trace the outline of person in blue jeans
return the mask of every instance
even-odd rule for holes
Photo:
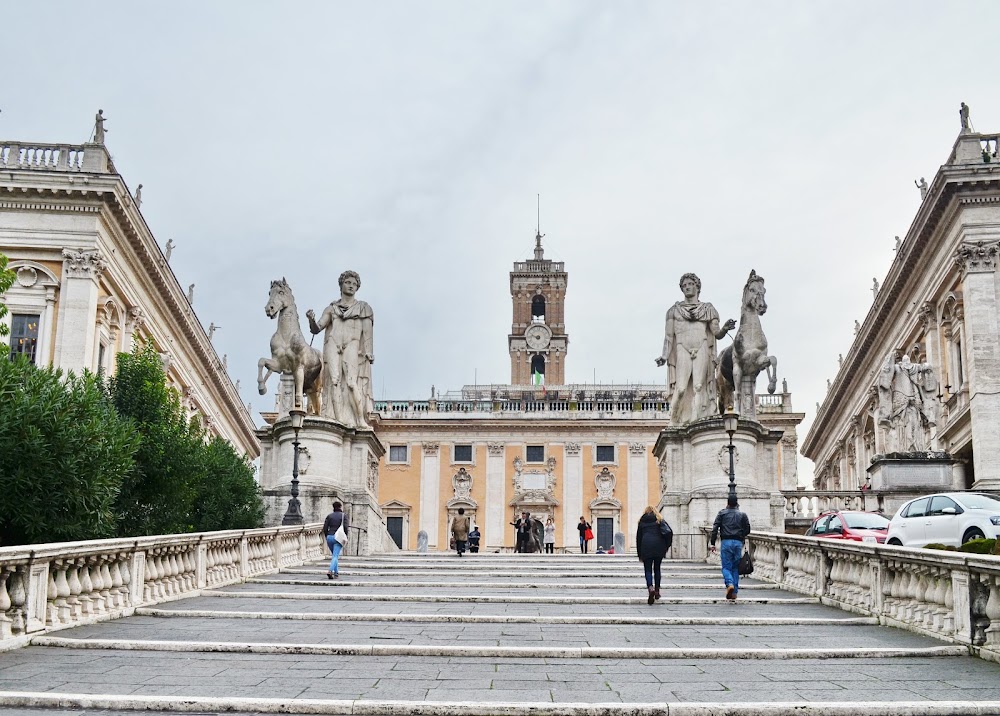
[[[328,579],[339,578],[339,557],[344,545],[336,540],[335,534],[342,525],[345,533],[348,529],[348,521],[346,515],[342,510],[342,505],[339,501],[335,501],[332,506],[333,510],[325,519],[323,529],[327,544],[331,552],[332,557],[327,575]]]
[[[748,516],[740,510],[736,496],[730,496],[727,501],[727,507],[719,512],[715,520],[710,538],[711,552],[716,553],[716,541],[721,535],[721,555],[722,572],[726,587],[726,599],[732,601],[737,599],[739,587],[739,565],[742,555],[744,542],[751,530]]]

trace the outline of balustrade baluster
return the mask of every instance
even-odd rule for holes
[[[81,618],[83,606],[80,596],[83,588],[80,579],[79,570],[75,560],[71,559],[65,560],[66,570],[66,576],[69,589],[69,593],[65,599],[70,610],[69,617],[70,621],[74,621]]]
[[[25,634],[27,627],[27,617],[25,607],[27,595],[25,583],[27,579],[24,566],[19,566],[14,568],[8,579],[9,591],[11,606],[9,612],[11,620],[11,629],[14,634]]]
[[[0,641],[12,636],[13,629],[12,624],[12,620],[7,613],[11,608],[11,600],[7,588],[8,577],[12,573],[13,569],[5,566],[0,569]]]
[[[76,560],[81,588],[79,598],[81,609],[81,614],[85,617],[94,615],[95,610],[92,594],[93,592],[93,582],[91,578],[86,558]]]
[[[1000,650],[1000,576],[992,576],[984,575],[983,583],[989,591],[989,595],[986,606],[985,615],[989,620],[989,625],[985,630],[986,646],[996,650]]]
[[[125,555],[119,553],[112,556],[112,561],[110,566],[109,575],[111,579],[112,588],[111,590],[113,606],[116,609],[124,607],[126,602],[123,585],[123,580],[120,563],[125,559]]]
[[[99,569],[102,583],[101,592],[105,610],[109,612],[113,610],[115,606],[112,590],[114,586],[108,561],[113,558],[111,555],[101,555],[99,558]]]

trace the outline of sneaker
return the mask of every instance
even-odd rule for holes
[[[736,592],[734,587],[728,584],[726,592],[726,600],[735,600],[736,596]]]
[[[338,579],[339,579],[339,572],[334,572],[333,574],[333,578]]]
[[[327,574],[328,579],[332,579],[334,575],[335,574],[331,571],[328,571]]]

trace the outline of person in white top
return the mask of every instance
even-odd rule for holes
[[[544,527],[544,541],[545,553],[554,554],[555,530],[554,522],[552,517],[548,517]]]

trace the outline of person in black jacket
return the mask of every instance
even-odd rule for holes
[[[339,557],[344,545],[337,541],[335,534],[342,525],[345,535],[349,526],[346,514],[342,510],[342,505],[338,500],[332,503],[333,511],[327,515],[324,522],[323,531],[327,544],[330,549],[332,557],[327,575],[328,579],[339,578]]]
[[[637,529],[635,542],[639,558],[643,563],[648,594],[648,604],[652,605],[654,601],[660,598],[661,574],[661,563],[671,545],[672,537],[672,532],[660,514],[651,506],[647,506],[639,520]]]
[[[730,496],[727,502],[727,507],[719,512],[715,520],[710,538],[711,552],[715,554],[717,538],[721,536],[721,556],[722,571],[726,586],[726,598],[734,602],[737,598],[739,586],[739,563],[742,556],[744,539],[752,532],[748,516],[738,509],[738,502],[735,496]]]

